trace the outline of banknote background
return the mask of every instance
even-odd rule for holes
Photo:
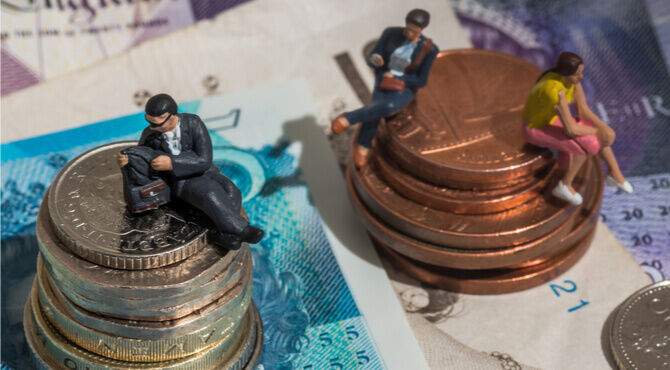
[[[372,80],[362,60],[363,51],[385,26],[402,19],[407,10],[403,2],[342,2],[343,9],[319,3],[256,0],[220,14],[212,23],[201,23],[160,39],[153,40],[78,73],[54,79],[36,87],[2,98],[3,142],[56,131],[136,111],[150,93],[169,91],[181,101],[194,99],[210,93],[232,91],[304,74],[318,109],[316,120],[322,127],[338,112],[360,105]],[[544,8],[525,1],[470,1],[418,2],[430,10],[434,20],[427,32],[442,49],[472,46],[505,51],[546,67],[563,47],[576,50],[589,61],[587,93],[591,107],[600,115],[603,110],[618,134],[614,149],[628,177],[638,190],[631,197],[606,190],[601,219],[654,280],[669,276],[670,257],[667,251],[670,225],[663,208],[668,198],[668,127],[667,71],[657,39],[664,40],[663,15],[657,9],[651,18],[644,4],[608,0],[591,5],[560,0],[555,7]],[[387,272],[407,312],[408,319],[431,368],[497,368],[507,361],[493,351],[507,352],[519,367],[526,363],[543,368],[567,368],[576,364],[591,364],[598,368],[606,365],[598,339],[582,333],[599,331],[609,311],[627,295],[650,280],[601,224],[593,249],[569,274],[552,283],[566,285],[565,279],[577,284],[579,298],[591,302],[582,309],[568,313],[565,299],[555,295],[549,284],[524,293],[493,297],[476,297],[449,293],[419,284],[387,266]],[[30,197],[29,184],[11,185],[3,175],[3,195],[7,188]],[[417,310],[411,303],[414,295],[428,295],[430,304]],[[335,142],[336,153],[342,159],[348,142]],[[300,180],[300,175],[284,177],[277,182],[292,183]],[[157,65],[142,63],[159,55],[166,57]],[[43,109],[33,109],[33,102],[38,102]],[[615,267],[619,273],[615,279],[611,273]],[[589,74],[603,67],[603,73]],[[456,11],[457,21],[449,5]]]
[[[0,95],[6,95],[52,78],[78,70],[154,38],[162,36],[188,26],[204,19],[208,19],[247,0],[163,0],[147,2],[95,1],[1,0],[1,4],[1,81]]]

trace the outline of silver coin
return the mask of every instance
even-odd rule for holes
[[[38,277],[40,284],[50,286],[60,304],[65,308],[68,314],[81,324],[89,328],[114,336],[138,339],[156,340],[181,336],[196,331],[202,327],[210,325],[221,317],[227,315],[232,317],[231,322],[239,322],[244,315],[251,301],[251,263],[242,263],[243,270],[239,280],[229,282],[226,287],[226,291],[221,297],[198,310],[178,319],[159,321],[122,320],[96,314],[78,306],[65,296],[55,285],[48,274],[38,270]]]
[[[161,207],[157,210],[134,215],[128,211],[123,197],[122,174],[117,164],[116,155],[121,150],[136,144],[135,142],[118,142],[95,148],[84,153],[69,162],[57,175],[48,193],[49,215],[58,236],[68,248],[81,257],[97,264],[114,268],[135,270],[156,268],[178,262],[196,253],[204,246],[207,230],[196,222],[184,218],[183,213],[176,211],[169,207]]]
[[[243,367],[238,364],[247,362],[249,350],[257,340],[259,329],[259,320],[255,308],[250,309],[245,315],[241,327],[232,334],[232,338],[226,338],[192,355],[172,360],[157,362],[130,362],[107,358],[87,351],[69,341],[58,332],[44,316],[40,309],[34,305],[30,297],[24,309],[24,331],[31,351],[39,368],[52,369],[181,369],[235,369]],[[227,362],[234,360],[232,364]]]
[[[180,295],[168,304],[160,305],[154,305],[155,301],[143,299],[122,299],[106,296],[90,296],[86,293],[71,286],[68,281],[54,279],[52,274],[51,279],[59,290],[76,305],[86,310],[100,315],[129,320],[163,321],[176,319],[187,315],[202,308],[223,295],[231,281],[239,280],[243,271],[243,264],[251,264],[250,252],[241,253],[242,258],[231,266],[217,275],[214,279],[202,286],[197,286],[193,288],[196,294],[193,298],[187,295],[186,299]],[[37,270],[45,269],[41,256],[38,254]],[[46,273],[50,274],[47,269]]]
[[[78,257],[61,244],[59,239],[55,237],[52,226],[48,220],[47,202],[43,202],[37,219],[36,232],[39,249],[52,276],[59,281],[67,281],[79,291],[85,292],[91,296],[122,300],[147,299],[146,304],[155,307],[170,305],[178,297],[197,297],[198,292],[194,292],[194,287],[202,286],[237,260],[241,250],[231,251],[209,244],[199,253],[179,263],[155,269],[131,271],[116,269],[98,265]]]
[[[48,285],[38,284],[36,279],[35,287],[31,293],[31,297],[34,307],[38,306],[51,325],[63,336],[81,348],[108,358],[132,362],[149,362],[164,361],[184,357],[200,351],[226,338],[229,342],[233,342],[233,333],[240,328],[241,322],[233,322],[231,316],[222,316],[211,325],[202,327],[196,331],[177,337],[158,340],[135,339],[113,336],[91,329],[77,322],[57,300],[54,293]]]
[[[614,318],[612,324],[610,343],[613,356],[618,366],[622,369],[670,369],[670,280],[664,280],[641,289],[632,295],[620,305]]]

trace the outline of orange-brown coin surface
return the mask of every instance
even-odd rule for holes
[[[501,212],[486,214],[457,214],[430,208],[402,197],[382,179],[376,161],[372,160],[360,170],[355,170],[353,164],[349,163],[348,170],[351,174],[353,185],[362,202],[379,218],[400,232],[421,241],[454,248],[481,249],[508,247],[522,244],[544,236],[561,225],[583,206],[572,205],[555,197],[551,193],[553,182],[539,195],[518,207]],[[585,175],[591,171],[592,163],[588,160],[575,179],[575,189],[583,194],[587,183]]]
[[[401,195],[417,203],[436,209],[454,213],[477,214],[501,212],[518,206],[537,196],[547,184],[548,180],[554,176],[558,169],[555,161],[546,167],[531,176],[527,177],[516,183],[509,182],[507,187],[495,189],[469,190],[445,187],[426,182],[408,173],[402,169],[377,145],[374,150],[378,168],[383,180]]]
[[[584,254],[587,250],[593,237],[594,231],[593,227],[587,235],[561,254],[542,263],[525,268],[484,270],[460,270],[438,267],[412,260],[379,243],[374,243],[382,257],[387,259],[401,270],[421,281],[425,282],[440,288],[456,292],[471,294],[499,294],[513,292],[528,289],[542,284],[555,278],[573,266]]]
[[[584,207],[574,214],[565,222],[554,230],[540,238],[517,246],[507,248],[478,250],[472,249],[459,249],[436,245],[420,241],[398,232],[373,215],[361,201],[353,186],[350,174],[348,178],[348,191],[361,220],[373,239],[385,246],[411,259],[433,265],[458,269],[486,269],[529,266],[540,263],[562,252],[584,237],[595,226],[603,192],[603,179],[602,168],[597,160],[593,160],[594,165],[590,173],[591,180],[584,196]]]
[[[476,189],[505,187],[509,181],[529,176],[552,161],[550,151],[527,144],[521,134],[522,123],[521,112],[527,97],[541,72],[539,68],[519,58],[493,51],[469,49],[441,52],[434,63],[427,85],[419,90],[416,101],[407,108],[381,125],[378,134],[381,144],[385,146],[395,161],[408,172],[426,181],[454,188]]]

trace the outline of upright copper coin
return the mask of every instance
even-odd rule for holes
[[[378,144],[374,150],[374,157],[383,180],[401,195],[419,204],[439,210],[455,213],[475,214],[494,213],[514,208],[537,196],[547,184],[557,171],[557,164],[553,163],[545,168],[519,182],[510,184],[506,188],[477,190],[468,190],[439,186],[422,180],[404,171],[392,160],[388,160],[388,155]]]
[[[348,170],[352,175],[354,186],[364,204],[372,210],[374,214],[399,231],[422,241],[456,248],[481,249],[507,247],[522,244],[541,237],[555,229],[565,221],[580,208],[558,199],[551,194],[551,187],[547,187],[542,194],[515,208],[497,213],[476,215],[456,214],[427,207],[402,197],[382,180],[376,161],[372,161],[359,170],[355,170],[353,164],[349,163]],[[575,181],[575,189],[583,194],[587,182],[585,174],[590,171],[591,163],[589,160],[579,173]]]
[[[410,259],[378,243],[375,244],[378,251],[400,269],[419,280],[450,291],[472,294],[500,294],[528,289],[542,284],[555,278],[573,266],[587,250],[593,237],[595,229],[563,253],[543,263],[524,268],[510,269],[476,270],[460,270],[437,267]]]
[[[350,174],[348,174],[348,189],[356,210],[369,233],[376,242],[401,254],[411,259],[437,266],[459,269],[473,269],[477,270],[529,266],[541,263],[571,247],[595,227],[602,197],[603,189],[603,180],[602,169],[598,161],[594,159],[595,164],[590,173],[591,182],[584,197],[584,207],[574,214],[565,222],[554,230],[540,238],[517,246],[497,249],[459,249],[436,245],[420,241],[398,232],[374,216],[363,204],[354,190]]]
[[[670,369],[670,280],[664,280],[645,287],[636,292],[620,305],[612,322],[610,338],[610,346],[615,360],[620,369]]]
[[[60,239],[75,253],[81,257],[97,264],[114,268],[135,270],[155,268],[178,262],[198,252],[205,245],[206,229],[192,220],[187,219],[180,213],[169,207],[162,207],[157,210],[134,215],[127,210],[123,195],[122,175],[116,161],[116,156],[119,151],[135,144],[135,142],[118,142],[95,148],[84,153],[69,162],[57,175],[48,193],[49,216]]]
[[[494,51],[469,49],[445,51],[439,54],[432,68],[427,86],[419,90],[416,102],[380,127],[378,136],[401,167],[423,180],[447,187],[477,189],[505,187],[510,181],[529,176],[551,161],[551,152],[527,144],[521,135],[522,122],[521,112],[527,97],[541,71],[535,66],[521,59]]]

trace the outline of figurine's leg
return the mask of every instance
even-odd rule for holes
[[[565,174],[562,180],[565,185],[569,188],[572,193],[576,192],[572,185],[574,179],[576,175],[584,164],[587,158],[587,155],[583,154],[581,155],[577,155],[570,158],[569,164]]]
[[[399,111],[409,104],[414,97],[414,94],[412,90],[407,89],[403,91],[386,91],[374,90],[373,95],[372,102],[364,107],[343,114],[351,124],[356,124],[362,122],[367,122],[376,121]]]
[[[186,180],[179,195],[182,200],[206,214],[214,224],[217,231],[224,234],[228,234],[241,235],[244,229],[249,225],[248,221],[239,214],[240,208],[240,202],[234,199],[225,190],[219,182],[208,175],[204,175]]]
[[[620,169],[617,161],[610,146],[602,148],[599,154],[602,159],[604,160],[608,167],[610,176],[620,183],[624,183],[626,181]]]
[[[225,191],[225,194],[228,198],[233,212],[239,213],[241,208],[242,198],[240,190],[235,185],[229,178],[224,175],[220,173],[212,173],[208,175],[218,182]]]
[[[365,118],[371,118],[363,121],[360,133],[358,139],[358,144],[365,148],[369,148],[375,135],[380,119],[398,112],[407,106],[414,99],[414,93],[410,90],[405,90],[401,92],[391,92],[375,91],[373,95],[373,101],[370,106],[373,107]]]

